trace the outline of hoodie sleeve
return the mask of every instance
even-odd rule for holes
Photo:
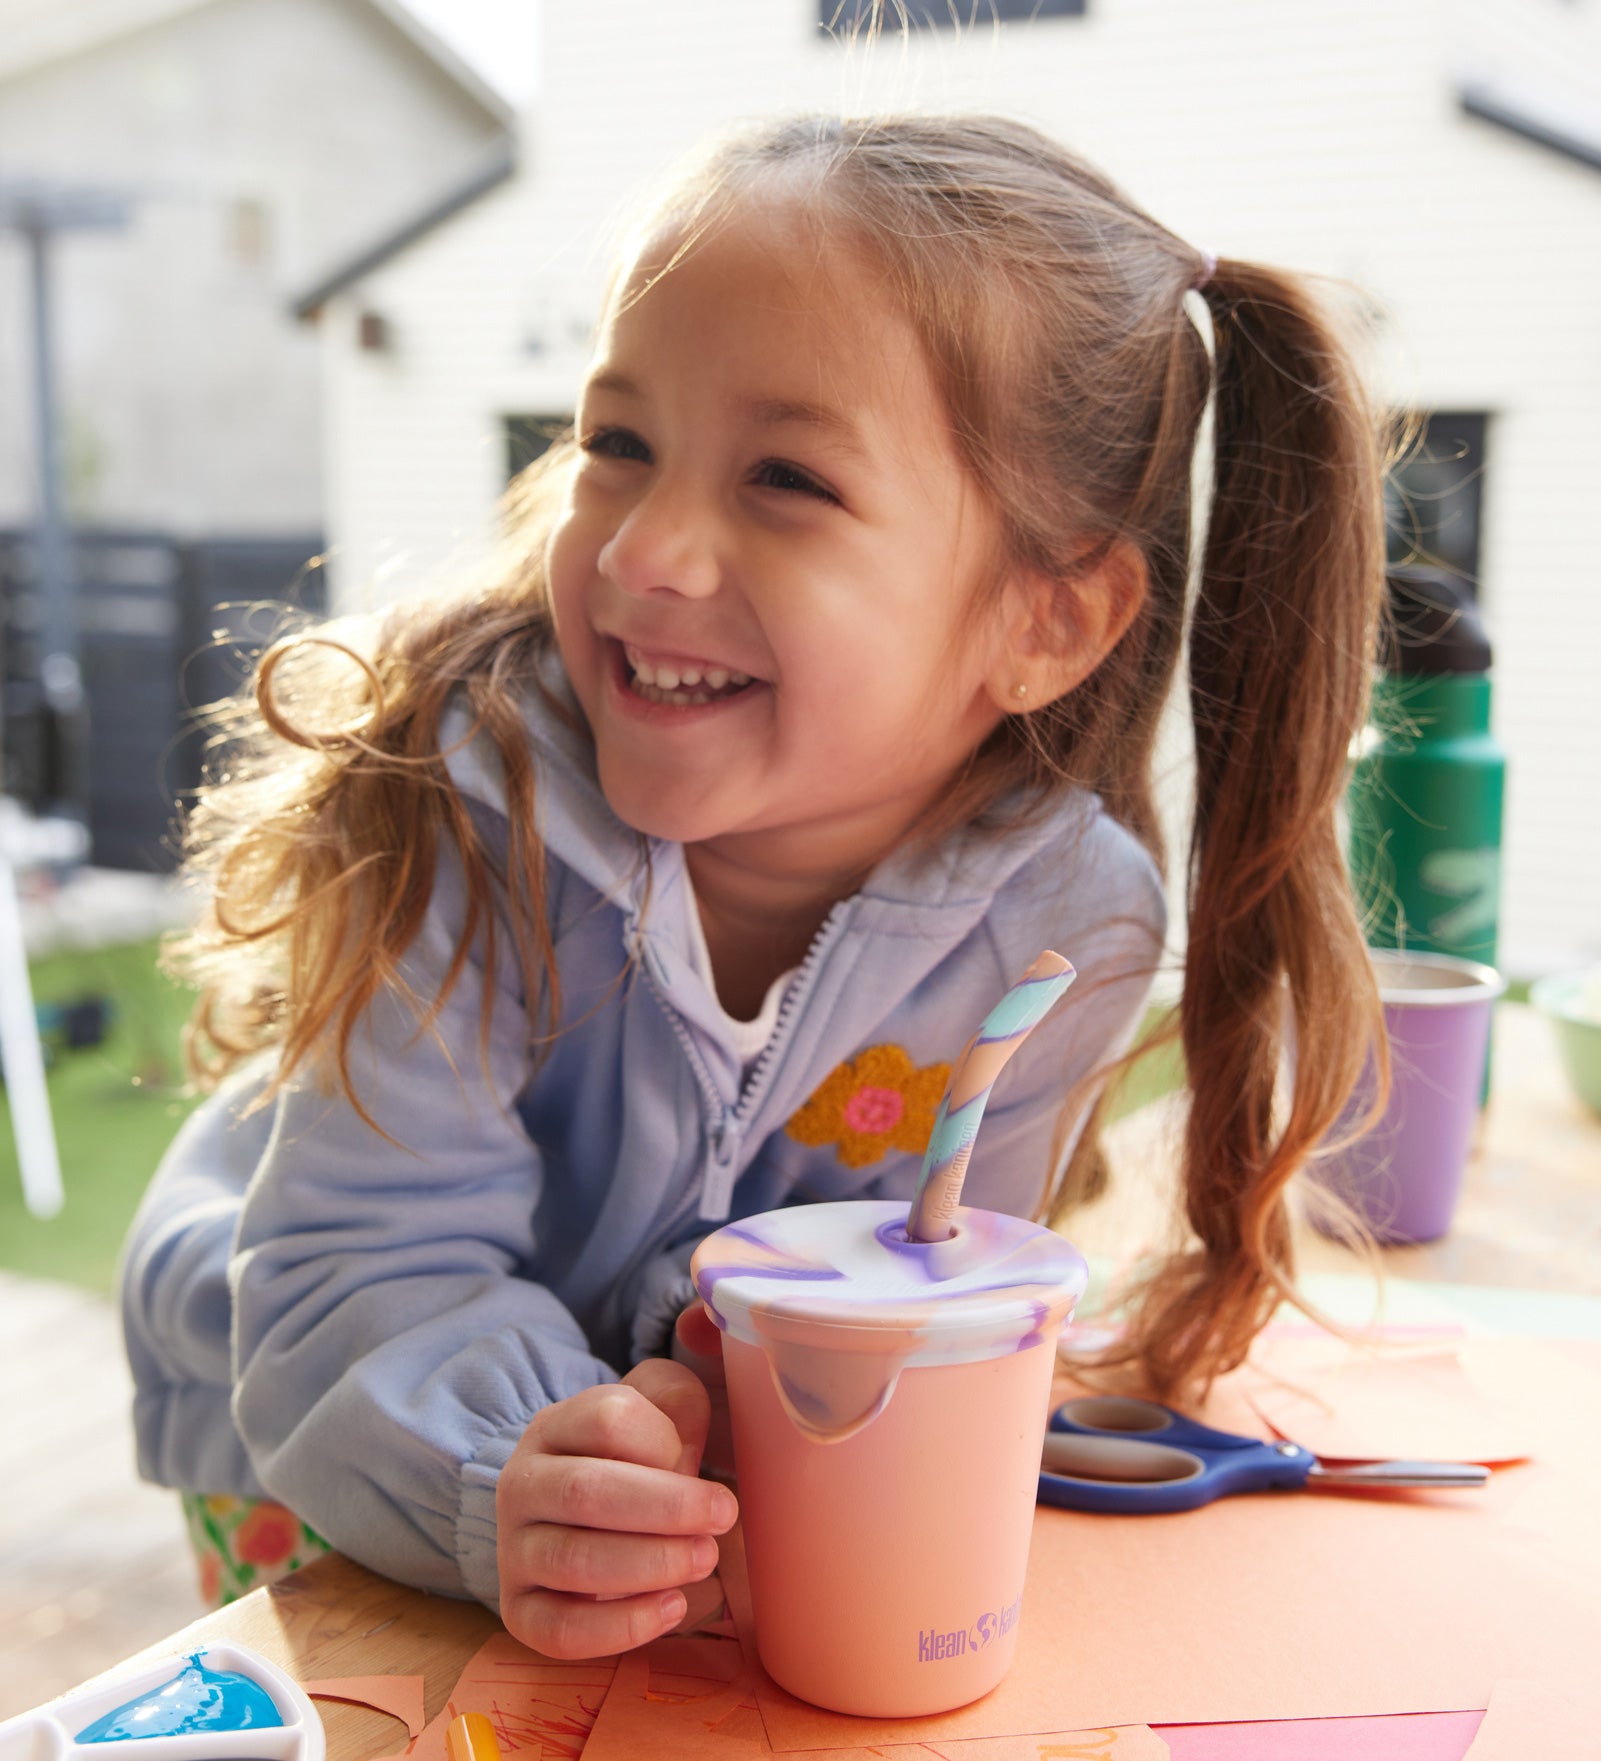
[[[280,1095],[269,1139],[243,1209],[231,1273],[235,1315],[236,1419],[262,1483],[350,1557],[400,1581],[498,1606],[493,1499],[499,1472],[532,1416],[544,1405],[616,1376],[591,1353],[576,1321],[548,1290],[519,1274],[530,1258],[542,1166],[513,1104],[531,1074],[530,1029],[509,954],[496,974],[471,959],[431,1028],[420,1028],[418,1007],[387,991],[368,1010],[349,1045],[353,1088],[384,1134],[377,1133],[333,1084],[307,1078]],[[463,915],[459,864],[443,862],[424,929],[406,959],[406,978],[423,1003],[437,995]],[[488,985],[494,1010],[486,1054],[480,1052],[480,1011]]]
[[[231,1418],[230,1309],[227,1269],[243,1194],[267,1141],[272,1119],[270,1107],[250,1108],[266,1082],[266,1070],[260,1064],[244,1070],[190,1116],[169,1148],[136,1213],[119,1265],[118,1290],[124,1341],[135,1385],[134,1418],[139,1472],[159,1484],[207,1492],[258,1496],[263,1493]]]

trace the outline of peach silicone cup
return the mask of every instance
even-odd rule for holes
[[[692,1266],[698,1291],[723,1332],[735,1458],[760,1659],[779,1686],[822,1707],[858,1715],[908,1717],[966,1705],[999,1683],[1014,1654],[1057,1334],[1085,1286],[1085,1262],[1060,1236],[1022,1219],[961,1207],[950,1240],[921,1244],[907,1239],[903,1201],[796,1206],[728,1225],[702,1242]]]

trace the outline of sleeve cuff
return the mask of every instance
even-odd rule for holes
[[[498,1615],[500,1599],[497,1550],[496,1494],[499,1477],[519,1438],[498,1434],[490,1438],[476,1457],[466,1463],[462,1471],[462,1492],[455,1537],[458,1564],[465,1592]]]

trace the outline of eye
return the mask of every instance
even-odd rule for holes
[[[581,451],[592,456],[630,460],[645,463],[652,462],[649,447],[636,433],[623,428],[603,427],[583,435],[579,442]]]
[[[807,472],[783,460],[765,459],[756,469],[753,480],[760,486],[784,492],[805,495],[827,503],[837,504],[839,497],[821,481]]]

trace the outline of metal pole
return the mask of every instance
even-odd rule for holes
[[[22,233],[30,263],[38,498],[35,552],[40,614],[38,629],[38,676],[60,758],[65,757],[66,793],[78,795],[79,751],[84,697],[72,569],[62,489],[62,463],[56,416],[49,245],[52,232],[68,227],[120,227],[127,219],[127,199],[109,192],[0,185],[0,223]],[[78,861],[87,852],[84,825],[61,817],[22,826],[22,811],[0,794],[0,1067],[4,1070],[27,1208],[38,1217],[53,1217],[63,1206],[61,1173],[15,884],[15,866],[30,861]],[[59,805],[87,816],[85,800],[69,800]]]
[[[27,217],[21,228],[30,255],[37,465],[39,477],[36,550],[41,607],[39,679],[49,706],[60,718],[74,718],[82,706],[83,692],[74,591],[63,504],[61,458],[56,415],[48,220],[42,212]]]

